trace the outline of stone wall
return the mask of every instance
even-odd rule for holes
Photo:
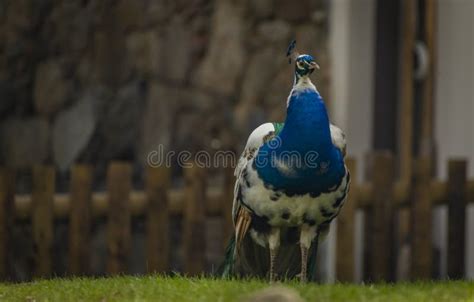
[[[327,52],[327,3],[323,0],[302,0],[297,2],[285,0],[219,0],[215,1],[185,0],[2,0],[0,5],[0,159],[2,164],[18,167],[26,167],[38,163],[52,163],[65,172],[73,162],[90,162],[100,167],[112,159],[121,159],[144,163],[148,152],[161,144],[172,150],[220,149],[235,143],[239,148],[252,128],[267,120],[281,120],[285,114],[286,99],[292,83],[292,69],[285,57],[285,51],[290,39],[297,38],[299,50],[315,55],[323,70],[313,78],[321,92],[326,96],[329,66]]]
[[[30,166],[39,163],[55,164],[59,169],[57,190],[67,190],[67,171],[73,162],[93,163],[96,168],[96,189],[103,187],[105,166],[110,160],[121,159],[136,162],[135,183],[140,182],[141,170],[149,152],[162,144],[169,150],[215,150],[233,147],[241,148],[252,128],[268,120],[282,120],[286,107],[286,99],[292,84],[292,68],[285,57],[286,47],[294,37],[298,40],[298,48],[315,56],[323,71],[313,77],[322,93],[326,97],[329,65],[327,54],[327,3],[322,0],[284,0],[189,0],[0,0],[0,164],[21,168],[17,181],[17,190],[27,192],[31,189]],[[13,280],[30,280],[34,261],[34,250],[31,226],[28,221],[15,223],[9,264]],[[91,272],[96,275],[103,275],[106,255],[106,231],[104,221],[99,221],[93,226],[91,246]],[[67,222],[57,222],[53,250],[55,275],[64,276],[67,264]],[[133,222],[133,248],[129,271],[133,273],[146,272],[144,260],[144,228],[141,220]],[[222,254],[220,233],[215,231],[207,237],[212,239],[208,245],[209,269],[217,264]],[[172,268],[179,272],[179,246],[173,246]],[[174,242],[179,242],[179,219],[175,218],[171,227]],[[207,230],[220,230],[211,226]]]

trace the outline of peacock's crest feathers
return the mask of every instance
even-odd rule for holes
[[[298,52],[296,50],[296,40],[293,40],[289,45],[287,49],[286,57],[287,55],[289,62],[289,64],[291,64],[292,60],[293,60],[298,56]]]

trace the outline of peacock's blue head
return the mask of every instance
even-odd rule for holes
[[[298,78],[311,74],[315,69],[319,69],[319,65],[317,64],[312,56],[307,54],[300,55],[296,50],[296,40],[293,40],[288,47],[287,52],[287,56],[291,65],[292,59],[295,61],[295,73]]]
[[[319,65],[317,64],[312,56],[307,54],[303,54],[298,56],[295,61],[295,72],[300,76],[305,76],[311,74],[315,69],[319,69]]]

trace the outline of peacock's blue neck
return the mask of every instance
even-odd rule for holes
[[[338,183],[344,175],[344,167],[342,155],[332,144],[328,115],[325,105],[320,95],[309,81],[306,85],[295,85],[288,101],[287,115],[284,126],[280,133],[269,142],[263,145],[260,149],[255,160],[255,166],[259,175],[265,183],[275,188],[299,193],[324,191],[324,189]],[[298,157],[300,161],[296,163],[293,156]]]
[[[282,150],[293,150],[303,152],[314,150],[324,153],[331,151],[332,147],[329,124],[328,114],[324,103],[319,93],[315,90],[309,88],[302,90],[294,90],[289,100],[287,111],[287,115],[284,127],[279,135],[282,142]]]

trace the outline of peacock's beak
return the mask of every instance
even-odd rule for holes
[[[312,61],[310,64],[310,69],[315,70],[313,69],[318,69],[319,71],[320,67],[315,61]]]

